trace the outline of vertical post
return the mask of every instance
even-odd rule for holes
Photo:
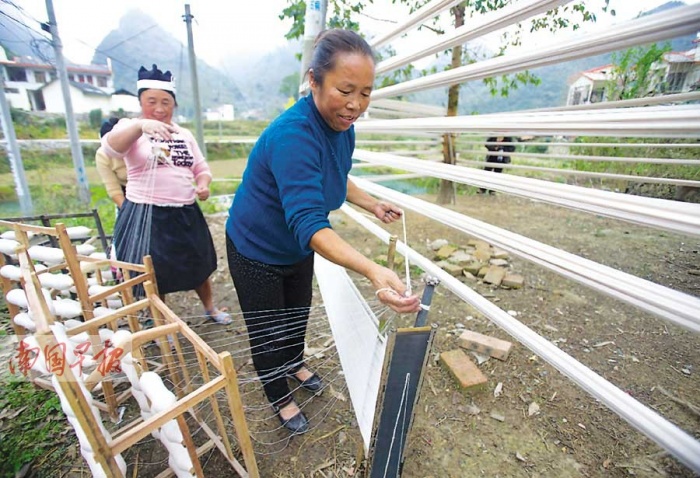
[[[387,268],[393,270],[394,266],[396,247],[398,237],[395,235],[391,235],[389,241],[389,245],[387,257]]]
[[[183,17],[187,27],[188,49],[188,53],[191,81],[193,92],[193,96],[195,116],[194,120],[196,129],[196,138],[202,152],[206,157],[206,146],[204,140],[201,105],[199,91],[197,71],[196,58],[194,47],[193,34],[191,25],[193,17],[190,13],[190,5],[185,3],[185,14]]]
[[[426,325],[432,299],[435,287],[441,282],[436,277],[430,276],[425,279],[426,287],[425,287],[421,301],[421,309],[417,315],[414,327],[422,327]]]
[[[304,96],[309,91],[309,83],[307,79],[305,82],[305,76],[310,64],[313,52],[314,42],[317,36],[325,27],[325,20],[327,8],[327,0],[307,0],[306,7],[304,25],[303,47],[301,65],[299,95]]]
[[[5,93],[5,88],[4,67],[0,67],[0,103],[2,127],[4,137],[6,141],[6,148],[9,161],[15,184],[16,192],[19,202],[22,215],[27,216],[32,213],[33,207],[31,197],[27,183],[22,160],[11,116],[11,113]]]
[[[73,162],[77,178],[79,198],[85,205],[89,205],[91,199],[86,174],[78,130],[74,115],[70,93],[68,76],[62,52],[62,44],[58,32],[57,24],[54,10],[52,0],[46,0],[46,5],[48,17],[48,24],[52,37],[57,71],[61,85],[61,89],[64,101],[66,117],[66,125],[70,141]]]

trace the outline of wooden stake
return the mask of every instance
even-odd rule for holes
[[[250,436],[244,414],[243,406],[238,388],[237,377],[231,356],[229,352],[221,352],[219,356],[224,369],[223,375],[226,381],[226,390],[229,407],[232,417],[239,445],[243,456],[247,471],[252,478],[259,478],[259,474]]]

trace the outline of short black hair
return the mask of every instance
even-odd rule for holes
[[[309,67],[313,72],[314,80],[320,85],[322,84],[326,73],[334,68],[337,55],[341,53],[355,53],[364,55],[376,61],[372,49],[369,45],[360,35],[353,31],[341,29],[330,29],[322,32],[316,37],[312,58]]]
[[[115,117],[111,117],[111,118],[104,120],[100,128],[100,138],[104,136],[111,131],[116,124],[117,124],[120,119],[121,118]]]

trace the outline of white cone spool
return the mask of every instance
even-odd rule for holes
[[[88,293],[92,296],[108,291],[114,287],[110,286],[105,286],[97,284],[91,285],[88,289]],[[118,292],[115,292],[108,296],[107,295],[107,299],[119,299],[119,295]]]
[[[10,231],[6,231],[1,234],[0,238],[10,240],[17,240],[16,236],[15,231],[11,230]],[[34,237],[34,233],[30,231],[26,232],[28,239],[30,239]]]
[[[0,275],[10,280],[15,281],[19,281],[21,277],[21,272],[20,268],[14,265],[5,265],[0,268]]]
[[[72,299],[55,299],[53,302],[53,306],[55,311],[55,315],[65,319],[72,319],[81,315],[82,315],[82,308],[80,303]]]
[[[76,250],[77,254],[82,255],[89,256],[96,251],[96,249],[93,245],[89,244],[80,244],[76,246]]]
[[[68,228],[67,226],[66,231],[70,239],[86,239],[90,237],[91,229],[85,226],[73,226]]]
[[[16,255],[16,249],[21,245],[16,240],[10,239],[0,239],[0,253],[12,256]]]
[[[21,313],[16,314],[13,319],[14,323],[32,332],[36,332],[36,325],[32,319],[30,318],[29,314],[23,312],[19,312]]]
[[[67,274],[56,274],[46,273],[44,274],[39,274],[38,277],[40,282],[43,287],[45,287],[62,291],[69,289],[73,286],[74,282],[71,276]]]

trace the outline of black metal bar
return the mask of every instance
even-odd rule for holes
[[[99,235],[103,250],[109,258],[109,253],[108,246],[105,233],[97,210],[92,208],[92,212]]]
[[[422,327],[426,325],[429,311],[435,287],[440,283],[439,279],[432,276],[430,276],[425,279],[426,284],[421,301],[421,310],[418,312],[414,327]]]

